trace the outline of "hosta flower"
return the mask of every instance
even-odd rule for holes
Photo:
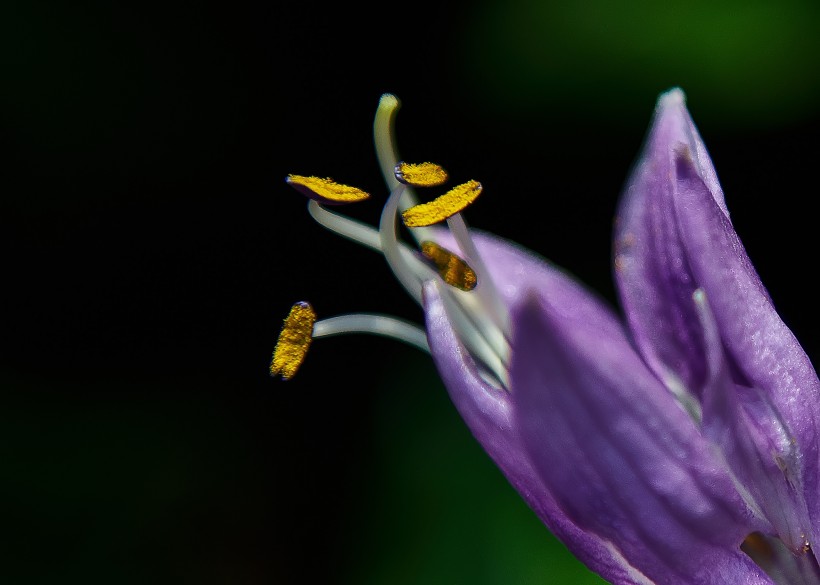
[[[453,402],[473,434],[542,521],[589,567],[614,584],[820,583],[814,546],[820,536],[820,487],[818,483],[818,416],[820,383],[809,359],[777,313],[734,231],[714,168],[686,108],[682,91],[675,89],[661,95],[643,151],[628,181],[615,222],[614,269],[623,317],[554,265],[510,242],[467,227],[461,212],[481,194],[481,183],[469,180],[439,195],[447,174],[437,164],[400,162],[391,134],[398,101],[391,95],[382,96],[374,126],[377,151],[389,190],[378,230],[329,210],[328,205],[354,202],[370,195],[355,188],[317,177],[290,175],[287,182],[310,197],[309,212],[324,226],[381,252],[404,287],[424,308],[424,329],[383,315],[349,315],[317,321],[311,306],[299,302],[284,323],[270,372],[292,378],[312,339],[344,332],[367,332],[395,337],[429,351]],[[401,242],[396,225],[400,217],[416,241]],[[413,188],[434,190],[421,204]]]

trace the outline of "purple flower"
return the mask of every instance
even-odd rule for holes
[[[310,211],[321,224],[382,252],[403,286],[423,305],[426,330],[382,315],[349,315],[318,321],[301,319],[301,333],[285,323],[271,371],[282,374],[284,362],[301,361],[310,339],[351,331],[389,335],[430,351],[453,402],[478,441],[541,520],[582,561],[610,582],[635,584],[820,583],[820,572],[813,547],[820,536],[820,496],[817,437],[820,382],[806,354],[778,315],[735,233],[713,165],[685,106],[683,93],[675,88],[660,97],[645,146],[629,180],[616,217],[614,266],[624,318],[554,265],[512,243],[468,228],[460,211],[480,193],[480,183],[470,182],[420,206],[411,187],[428,187],[423,175],[441,168],[400,163],[392,140],[392,123],[399,104],[392,95],[383,96],[374,125],[378,156],[390,190],[378,231],[327,209],[322,203],[340,203],[333,191],[353,189],[328,180],[292,175],[288,181],[311,196]],[[399,240],[395,224],[400,212],[422,251]],[[446,220],[448,229],[431,225]]]

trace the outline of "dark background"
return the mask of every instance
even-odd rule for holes
[[[382,257],[323,230],[307,216],[304,199],[283,182],[288,173],[325,175],[375,193],[349,213],[376,222],[384,194],[372,144],[372,119],[380,94],[393,91],[403,103],[397,122],[401,153],[409,161],[435,160],[457,180],[479,179],[486,191],[465,216],[470,224],[513,239],[567,268],[614,303],[609,238],[618,195],[641,144],[658,93],[680,84],[715,162],[737,230],[784,317],[815,361],[820,353],[814,271],[820,83],[817,71],[819,10],[809,1],[612,5],[602,0],[579,3],[471,2],[376,5],[254,2],[204,3],[175,0],[163,3],[5,2],[0,10],[2,165],[0,180],[4,292],[0,380],[0,581],[10,583],[523,583],[595,582],[538,523],[473,441],[451,406],[428,357],[398,343],[361,335],[317,341],[298,377],[286,384],[267,375],[268,361],[282,321],[293,301],[310,300],[322,317],[359,310],[390,313],[420,322],[423,315],[393,279]]]

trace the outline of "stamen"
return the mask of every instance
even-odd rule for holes
[[[411,187],[438,186],[448,179],[444,169],[432,163],[410,164],[398,161],[393,129],[400,101],[391,94],[383,94],[374,121],[374,135],[380,167],[391,192],[382,211],[378,231],[363,223],[328,210],[323,206],[363,200],[369,196],[364,191],[326,179],[289,175],[287,182],[309,197],[308,209],[313,218],[323,226],[343,236],[383,253],[399,282],[416,301],[421,305],[423,284],[428,281],[439,289],[448,317],[470,355],[479,364],[482,375],[489,383],[504,388],[509,388],[508,362],[511,354],[508,339],[508,316],[459,212],[474,201],[483,189],[479,182],[471,181],[458,186],[431,202],[419,205]],[[271,375],[281,374],[284,380],[292,377],[304,359],[312,338],[355,332],[389,336],[429,352],[425,330],[404,321],[383,315],[365,314],[344,315],[316,322],[314,313],[307,303],[297,303],[286,320],[275,349],[271,369]],[[434,243],[438,231],[426,227],[446,219],[466,260]],[[397,237],[397,217],[400,210],[411,234],[421,245],[421,256]],[[448,287],[441,286],[435,281],[448,283]],[[434,270],[423,258],[435,265]]]
[[[475,291],[467,293],[450,288],[449,292],[463,316],[456,328],[465,338],[480,337],[483,343],[492,350],[496,357],[494,361],[505,366],[509,365],[511,350],[509,342],[502,330],[495,325],[487,314],[487,308]]]
[[[316,320],[316,315],[310,304],[306,302],[299,302],[294,304],[285,320],[275,347],[270,368],[271,377],[280,374],[283,380],[288,380],[293,377],[304,360],[311,342],[311,337],[314,324]]]
[[[373,227],[340,214],[330,211],[314,200],[308,202],[308,209],[310,214],[319,224],[333,232],[372,249],[383,254],[380,232]],[[429,268],[418,261],[415,251],[403,242],[396,241],[396,246],[403,266],[415,273],[416,278],[420,281],[431,276]]]
[[[466,347],[469,353],[486,371],[482,372],[489,383],[505,389],[509,388],[509,377],[506,365],[502,359],[502,354],[487,336],[486,328],[481,328],[475,321],[476,312],[464,306],[476,298],[471,294],[463,293],[451,288],[445,288],[433,280],[431,285],[435,287],[444,304],[444,308],[448,318],[457,334],[459,339]],[[510,350],[507,345],[507,357]]]
[[[383,252],[388,263],[399,281],[416,301],[421,303],[421,288],[424,281],[434,277],[435,272],[418,258],[408,246],[397,239],[396,228],[399,201],[405,186],[400,183],[388,199],[382,213],[379,232],[345,216],[329,211],[314,201],[310,201],[308,206],[311,214],[320,224],[344,236]],[[454,327],[471,353],[488,371],[493,383],[505,387],[509,385],[504,365],[510,353],[509,347],[501,333],[481,316],[482,307],[479,299],[450,287],[441,291]],[[330,327],[331,320],[325,320],[329,325],[314,326],[314,337],[329,335],[323,328]],[[371,326],[359,324],[344,325],[352,330],[359,327],[366,329]],[[340,332],[344,322],[339,323]],[[407,343],[415,344],[408,338]]]
[[[483,314],[480,299],[468,293],[450,288],[441,291],[447,310],[460,337],[473,355],[486,366],[501,383],[506,387],[508,383],[505,366],[510,354],[509,345],[500,330]],[[399,182],[399,187],[392,192],[381,214],[380,227],[381,247],[387,261],[399,281],[413,298],[420,304],[422,303],[421,291],[424,281],[430,279],[434,273],[432,269],[415,257],[409,258],[398,253],[400,249],[396,234],[396,221],[399,201],[405,186]]]
[[[385,93],[380,101],[374,124],[374,138],[377,148],[377,154],[387,185],[394,187],[393,192],[384,207],[380,223],[381,247],[390,266],[405,289],[420,303],[422,283],[429,278],[416,266],[420,265],[432,272],[427,266],[422,263],[399,257],[390,250],[398,247],[395,222],[397,211],[406,200],[411,189],[398,182],[393,173],[398,160],[392,128],[399,103],[394,96]],[[504,333],[509,328],[501,328],[494,324],[495,318],[486,316],[487,307],[480,297],[450,288],[441,291],[455,328],[470,352],[492,372],[494,377],[507,387],[506,363],[510,355],[510,348]],[[410,232],[419,242],[435,239],[435,232],[428,227],[417,227]],[[395,187],[404,188],[404,194],[398,193]]]
[[[308,201],[308,210],[311,216],[321,225],[326,228],[347,238],[371,248],[377,251],[381,252],[381,244],[379,234],[377,230],[366,224],[328,210],[323,207],[315,200]]]
[[[469,291],[475,288],[477,281],[476,274],[473,270],[466,262],[450,251],[431,241],[423,241],[421,244],[421,252],[423,256],[432,261],[436,268],[438,273],[447,284],[464,291]]]
[[[348,314],[330,318],[317,322],[313,328],[313,338],[353,333],[363,333],[389,337],[416,347],[428,353],[430,352],[425,330],[420,327],[400,319],[385,315],[373,314]]]
[[[401,161],[395,167],[395,176],[398,181],[408,185],[419,187],[426,187],[437,186],[445,183],[448,179],[448,174],[442,167],[434,163],[427,162],[418,164],[412,164]]]
[[[395,168],[399,160],[394,131],[395,118],[400,106],[399,100],[392,94],[386,93],[381,96],[375,117],[373,129],[377,158],[385,181],[390,193],[400,184],[395,175]],[[418,204],[418,199],[415,195],[412,188],[408,187],[404,192],[398,204],[398,209],[403,211]],[[433,239],[433,232],[425,228],[418,228],[410,234],[418,242],[425,240]]]
[[[490,319],[503,334],[506,339],[510,339],[510,319],[508,310],[502,301],[494,281],[470,235],[466,222],[461,214],[456,214],[447,219],[447,223],[461,251],[466,257],[476,274],[478,280],[481,284],[477,288],[476,293],[485,307]]]
[[[313,176],[305,176],[289,174],[285,181],[298,191],[312,199],[328,204],[344,204],[362,201],[371,197],[368,193],[358,188],[337,183],[329,178],[321,178]]]
[[[429,202],[413,206],[402,213],[403,221],[407,227],[420,227],[429,226],[442,221],[462,211],[478,197],[482,190],[481,184],[477,181],[472,180],[455,187],[446,193]]]
[[[418,270],[413,269],[413,262],[408,262],[401,254],[396,232],[396,220],[399,202],[406,186],[399,182],[388,199],[383,209],[380,220],[379,231],[382,251],[388,263],[398,280],[411,296],[421,305],[422,299],[421,293],[424,277],[420,276]],[[429,270],[431,269],[424,265],[416,258],[416,263]]]

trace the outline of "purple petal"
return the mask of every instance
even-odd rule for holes
[[[699,308],[707,353],[707,363],[710,376],[704,392],[703,413],[703,434],[717,445],[742,486],[744,496],[760,517],[768,520],[769,526],[761,526],[760,531],[779,534],[792,551],[801,552],[810,524],[802,492],[794,488],[801,483],[796,473],[799,468],[799,453],[781,417],[767,396],[758,389],[739,385],[732,380],[730,368],[707,297],[701,290],[697,292],[694,301]]]
[[[517,424],[534,465],[546,487],[560,507],[583,530],[615,545],[630,564],[656,583],[767,583],[771,582],[738,547],[750,530],[749,515],[723,467],[712,458],[710,448],[685,412],[634,352],[619,323],[603,310],[584,319],[562,300],[540,291],[524,301],[513,316],[514,333],[511,378]]]
[[[682,239],[694,278],[706,293],[722,341],[733,362],[734,368],[744,379],[746,386],[758,388],[763,392],[762,398],[781,419],[789,440],[798,451],[793,457],[776,461],[785,481],[799,494],[804,494],[813,526],[820,526],[820,500],[817,433],[820,407],[820,382],[808,358],[792,333],[779,317],[730,222],[715,201],[688,153],[676,157],[677,193],[674,203]],[[820,536],[816,529],[803,524],[804,535],[815,543]],[[771,415],[768,409],[756,417],[764,430]],[[760,409],[746,409],[751,417]],[[772,437],[771,442],[778,443],[777,437]]]
[[[522,441],[516,418],[518,397],[492,387],[482,380],[472,359],[457,339],[434,284],[429,282],[425,288],[425,312],[427,316],[428,339],[439,371],[454,403],[474,435],[512,484],[546,525],[584,563],[612,583],[645,585],[652,582],[625,557],[618,538],[606,538],[575,523],[558,504],[544,481],[534,469],[531,458]],[[527,291],[534,288],[557,300],[568,320],[576,322],[593,321],[610,323],[613,328],[619,330],[615,317],[605,305],[558,269],[526,251],[501,239],[474,233],[474,238],[483,258],[496,280],[508,306],[518,304],[524,299]],[[738,542],[733,541],[734,549],[727,551],[724,564],[716,565],[725,582],[771,583],[737,548]],[[678,580],[684,584],[710,582],[698,578]],[[441,242],[453,246],[444,236]],[[653,534],[649,540],[657,540],[660,536]],[[560,465],[565,467],[566,461],[562,458]],[[706,526],[711,531],[716,527]]]
[[[683,145],[695,154],[699,170],[709,186],[715,202],[724,214],[728,214],[717,178],[705,147],[685,107],[683,93],[679,90],[673,90],[660,97],[643,152],[629,180],[618,210],[615,233],[615,275],[627,319],[635,342],[648,364],[677,395],[688,394],[699,398],[707,373],[704,368],[702,338],[691,299],[698,284],[693,281],[686,251],[682,246],[674,212],[675,180],[674,149]]]
[[[635,343],[648,365],[677,396],[705,401],[707,392],[729,393],[709,407],[720,422],[703,420],[712,437],[720,425],[730,438],[719,444],[735,454],[728,457],[780,532],[793,549],[803,537],[815,543],[820,536],[812,526],[820,526],[820,474],[817,430],[820,413],[820,383],[805,353],[775,311],[770,298],[750,262],[734,230],[712,164],[684,104],[683,93],[676,90],[661,96],[645,147],[623,197],[616,223],[615,273],[624,309]],[[708,390],[713,384],[700,318],[691,295],[699,288],[705,292],[713,311],[720,342],[726,349],[731,383],[725,381],[719,390]],[[749,446],[755,444],[763,461],[755,463]],[[738,454],[744,452],[748,469],[743,470]],[[786,493],[782,492],[783,483],[790,486]]]
[[[475,437],[527,503],[557,538],[587,566],[615,584],[646,585],[648,581],[628,564],[611,544],[575,525],[557,505],[534,470],[515,425],[511,396],[506,391],[492,387],[483,381],[473,360],[455,335],[434,282],[428,282],[423,290],[428,339],[436,365],[455,406]],[[496,238],[473,235],[485,262],[505,286],[501,289],[507,300],[516,299],[528,284],[541,286],[569,300],[577,297],[582,306],[590,303],[589,297],[578,296],[578,285],[544,262],[519,248]]]

